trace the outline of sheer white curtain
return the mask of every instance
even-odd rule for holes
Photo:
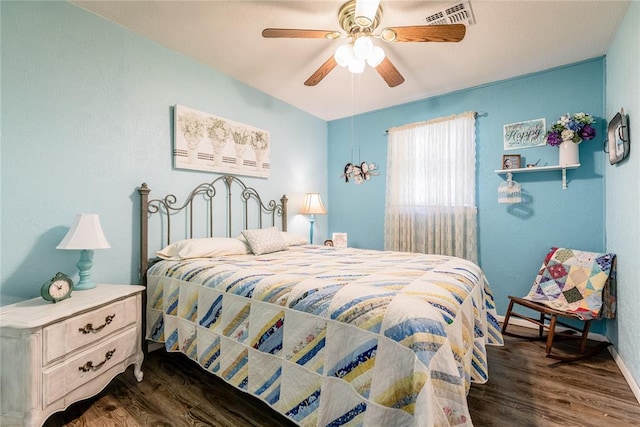
[[[477,262],[477,213],[475,189],[475,166],[476,160],[475,137],[475,113],[471,112],[390,129],[388,140],[385,222],[385,249],[401,251],[450,255]]]

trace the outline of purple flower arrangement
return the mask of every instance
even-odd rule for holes
[[[585,140],[593,139],[596,135],[595,129],[591,126],[594,122],[593,116],[583,113],[576,113],[572,115],[568,114],[561,116],[559,120],[555,122],[547,133],[547,144],[553,146],[558,146],[563,142],[570,141],[577,144]]]

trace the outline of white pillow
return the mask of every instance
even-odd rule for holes
[[[176,260],[194,258],[201,258],[230,255],[241,255],[249,253],[246,245],[237,239],[231,238],[197,238],[182,240],[174,243],[164,248],[160,251],[156,252],[157,256],[163,259]]]
[[[302,236],[293,233],[287,232],[280,232],[287,246],[294,246],[305,245],[309,244],[308,239]],[[241,234],[236,238],[238,239],[248,246],[249,244],[244,236]],[[247,249],[250,251],[250,248]]]
[[[285,250],[288,246],[280,231],[275,227],[261,229],[243,230],[242,233],[248,243],[251,250],[255,255],[267,254],[270,253]]]
[[[284,239],[287,244],[287,246],[292,246],[305,245],[309,243],[307,238],[304,237],[293,233],[287,232],[281,232],[282,235]]]

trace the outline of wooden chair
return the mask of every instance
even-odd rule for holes
[[[605,254],[553,247],[547,255],[528,295],[522,298],[509,296],[510,302],[503,322],[502,334],[525,339],[546,340],[546,356],[560,361],[576,361],[592,356],[611,344],[606,341],[587,349],[587,340],[591,321],[595,319],[615,317],[615,254],[609,253]],[[538,336],[527,336],[507,331],[509,321],[512,316],[528,321],[538,326]],[[555,338],[570,338],[580,340],[578,351],[571,353],[552,351]],[[538,312],[539,318],[533,317],[514,311],[516,305]],[[562,321],[558,317],[573,319],[582,322],[582,327]],[[556,325],[564,326],[567,330],[557,331]]]

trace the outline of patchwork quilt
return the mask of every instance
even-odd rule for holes
[[[525,299],[541,303],[554,309],[571,313],[583,320],[599,318],[615,318],[615,255],[611,253],[597,253],[564,248],[553,247],[546,256],[531,289]]]
[[[234,386],[261,399],[300,426],[435,426],[472,425],[466,399],[471,382],[485,383],[488,377],[485,345],[503,343],[489,284],[480,268],[472,263],[455,257],[314,246],[299,246],[283,251],[259,256],[251,255],[159,262],[148,271],[147,335],[150,340],[164,343],[167,351],[179,351]]]

